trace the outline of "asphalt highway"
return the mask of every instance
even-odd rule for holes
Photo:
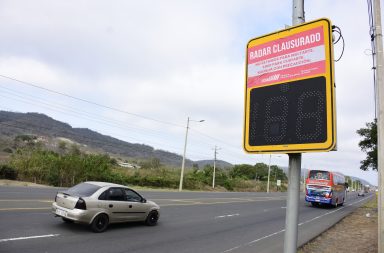
[[[198,252],[211,253],[283,252],[286,203],[286,193],[228,193],[206,192],[157,192],[141,191],[142,195],[148,199],[153,200],[161,206],[161,215],[158,225],[154,227],[149,227],[139,223],[114,224],[109,226],[106,232],[99,234],[94,233],[86,226],[78,224],[66,224],[60,219],[51,214],[51,204],[58,189],[52,188],[10,187],[0,186],[0,252],[90,252],[94,253],[103,252],[123,252],[142,253],[157,252],[194,253]],[[373,193],[359,198],[356,193],[348,193],[348,199],[344,206],[336,208],[313,207],[304,201],[304,195],[301,196],[299,211],[299,246],[318,235],[374,196]]]

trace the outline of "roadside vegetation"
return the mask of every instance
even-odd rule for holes
[[[14,150],[7,161],[0,164],[0,179],[6,179],[27,181],[39,184],[44,184],[62,187],[68,187],[84,181],[105,181],[128,185],[132,185],[156,188],[164,188],[177,189],[179,185],[180,173],[180,169],[171,168],[161,164],[159,160],[155,158],[145,161],[140,162],[140,169],[136,168],[123,168],[119,166],[116,160],[105,154],[90,154],[82,152],[76,145],[72,145],[68,146],[63,144],[59,145],[58,151],[47,150],[40,145],[37,144],[33,145],[25,145]],[[216,168],[215,189],[219,190],[236,191],[266,191],[268,172],[268,165],[261,163],[254,165],[236,165],[230,169],[226,169]],[[212,190],[213,166],[208,165],[203,168],[194,167],[186,170],[184,177],[184,189],[195,190]],[[287,177],[281,169],[274,165],[271,166],[270,191],[286,191],[286,187]],[[276,180],[282,180],[282,185],[278,190],[276,186]]]

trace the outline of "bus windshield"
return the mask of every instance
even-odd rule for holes
[[[330,173],[327,171],[311,170],[309,176],[310,179],[312,179],[319,180],[317,179],[326,180],[330,180]]]

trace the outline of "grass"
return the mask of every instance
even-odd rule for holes
[[[375,198],[372,199],[363,205],[362,207],[365,208],[377,209],[378,207],[378,195],[376,192],[375,196],[376,194]]]

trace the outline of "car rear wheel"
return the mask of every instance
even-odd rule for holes
[[[151,211],[148,215],[145,222],[147,226],[152,226],[156,225],[159,217],[159,215],[157,211]]]
[[[109,222],[109,219],[107,215],[105,214],[98,214],[94,219],[91,224],[91,230],[92,228],[93,232],[98,233],[104,232],[108,226]]]

